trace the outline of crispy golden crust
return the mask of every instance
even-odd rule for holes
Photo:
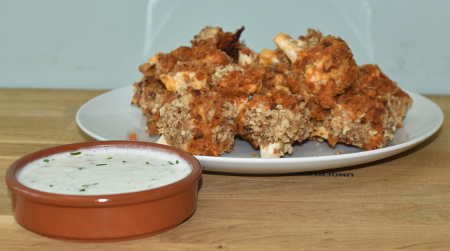
[[[132,104],[140,107],[147,118],[147,130],[151,136],[159,134],[163,143],[177,147],[196,155],[218,156],[232,150],[236,134],[247,140],[257,149],[261,149],[261,157],[278,157],[292,153],[292,144],[306,140],[327,140],[332,147],[341,142],[368,150],[384,147],[392,140],[395,130],[403,125],[402,121],[413,100],[375,65],[358,66],[348,45],[340,37],[324,36],[320,31],[309,29],[307,35],[294,39],[282,32],[273,39],[278,48],[264,49],[258,54],[238,40],[244,28],[231,32],[224,32],[220,27],[206,27],[191,40],[191,47],[183,46],[168,53],[158,53],[138,68],[143,75],[141,81],[134,83],[135,89]]]
[[[327,139],[331,146],[335,146],[339,142],[356,146],[367,150],[371,150],[384,147],[394,138],[393,134],[396,129],[397,121],[391,104],[388,99],[377,90],[358,85],[354,85],[338,98],[335,107],[331,110],[332,118],[324,124],[330,133]]]
[[[388,99],[391,104],[398,122],[397,127],[403,127],[403,120],[405,117],[408,109],[412,103],[412,99],[407,93],[397,86],[397,84],[386,76],[377,65],[369,65],[360,65],[359,77],[356,82],[356,84],[363,85],[377,90]]]
[[[161,116],[157,123],[159,129],[159,133],[163,135],[168,144],[177,147],[193,154],[213,156],[217,156],[231,150],[234,142],[235,131],[234,128],[234,119],[236,112],[231,112],[232,105],[221,97],[219,93],[213,92],[202,92],[198,90],[187,91],[184,95],[179,95],[171,102],[164,105],[160,111]]]
[[[292,154],[292,144],[297,141],[303,141],[308,137],[312,129],[309,118],[309,111],[306,107],[305,99],[298,95],[289,92],[283,89],[272,88],[267,93],[257,93],[253,95],[252,99],[245,103],[236,120],[237,133],[252,144],[254,148],[258,149],[261,147],[270,148],[269,145],[276,145],[270,154],[282,156],[286,153]]]
[[[338,37],[330,36],[323,36],[319,31],[310,29],[309,28],[307,36],[301,36],[295,40],[281,32],[274,40],[282,51],[289,58],[290,62],[283,60],[281,56],[276,57],[281,61],[277,64],[279,72],[287,75],[286,86],[293,92],[305,96],[310,100],[316,103],[324,109],[332,108],[335,104],[335,97],[345,92],[357,78],[359,70],[352,53],[345,41]]]
[[[325,134],[320,136],[327,139],[331,146],[335,146],[338,143],[344,143],[352,145],[368,150],[378,149],[387,146],[392,139],[397,128],[403,126],[403,120],[409,107],[413,103],[409,95],[398,87],[396,83],[391,80],[375,65],[364,65],[359,67],[359,73],[358,77],[348,90],[336,99],[336,106],[330,110],[330,114],[323,116],[321,121],[315,125],[321,128],[320,132]]]
[[[140,82],[134,83],[135,91],[133,98],[131,103],[140,107],[143,114],[147,117],[146,126],[146,131],[148,131],[150,136],[154,136],[158,134],[158,127],[156,123],[159,119],[159,109],[167,103],[172,101],[176,96],[174,93],[167,91],[161,81],[158,80],[151,77],[143,76]]]

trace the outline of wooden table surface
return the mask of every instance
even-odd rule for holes
[[[208,173],[203,174],[196,213],[183,224],[168,232],[152,237],[130,241],[111,243],[75,243],[55,240],[40,236],[24,229],[16,223],[12,215],[11,204],[4,178],[6,170],[10,164],[20,157],[37,150],[63,144],[94,140],[77,127],[75,115],[81,104],[106,91],[102,90],[56,90],[0,89],[0,211],[0,250],[111,250],[300,250],[384,250],[397,249],[420,250],[450,250],[450,140],[450,123],[446,121],[441,129],[432,137],[413,149],[390,158],[353,167],[311,173],[268,176],[251,176]],[[450,117],[450,96],[427,95],[441,107],[446,117]],[[328,175],[337,172],[345,175]]]

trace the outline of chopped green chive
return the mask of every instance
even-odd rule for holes
[[[82,170],[86,168],[84,167],[78,167],[78,170]]]
[[[145,162],[147,164],[151,164],[149,162]]]
[[[87,190],[85,189],[92,185],[96,185],[99,183],[95,183],[91,184],[86,184],[81,186],[82,188],[78,190],[82,192],[86,191]]]
[[[96,164],[96,166],[103,166],[108,164]]]
[[[48,159],[44,159],[43,161],[48,163],[49,162],[51,161]]]
[[[106,159],[112,159],[114,157],[109,157]]]
[[[70,153],[70,155],[78,155],[82,153],[80,152],[72,152],[74,153]]]

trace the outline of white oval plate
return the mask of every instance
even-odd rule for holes
[[[326,143],[308,142],[300,144],[294,146],[294,151],[292,155],[274,159],[263,159],[255,156],[259,156],[259,151],[254,149],[247,141],[238,138],[232,151],[219,157],[201,156],[196,156],[202,164],[204,170],[218,172],[255,174],[272,174],[301,172],[337,168],[356,165],[370,162],[391,156],[407,150],[422,142],[435,133],[442,125],[444,118],[442,110],[432,101],[416,93],[407,92],[413,99],[413,103],[404,121],[404,127],[395,132],[395,139],[385,148],[369,151],[364,151],[360,149],[342,144],[332,148]],[[85,103],[78,111],[76,115],[76,120],[79,126],[85,133],[98,140],[126,140],[129,133],[133,132],[137,134],[137,140],[155,142],[159,137],[149,137],[145,130],[145,118],[141,113],[141,109],[131,104],[134,87],[127,86],[110,91],[96,97]]]

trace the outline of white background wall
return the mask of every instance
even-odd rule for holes
[[[323,33],[342,37],[350,46],[358,64],[374,63],[379,65],[383,71],[405,89],[420,93],[450,93],[450,1],[444,0],[283,0],[227,0],[48,0],[0,0],[0,87],[13,88],[76,88],[112,89],[132,84],[141,77],[137,67],[158,51],[168,52],[182,45],[189,45],[189,40],[205,26],[221,26],[226,31],[234,31],[244,25],[245,29],[241,39],[257,52],[264,48],[275,48],[272,40],[280,31],[295,37],[306,34],[306,28],[320,29]]]

